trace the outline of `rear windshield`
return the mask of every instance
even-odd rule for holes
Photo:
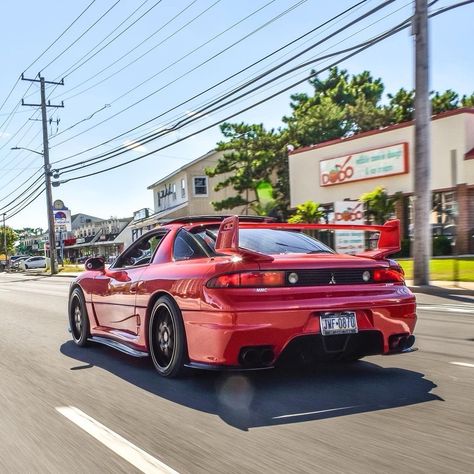
[[[269,255],[294,253],[301,254],[328,253],[334,253],[333,250],[314,238],[300,232],[270,229],[239,229],[239,246],[250,250]],[[199,241],[213,252],[218,228],[206,229],[200,229],[194,232]]]

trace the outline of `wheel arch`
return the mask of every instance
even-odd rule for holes
[[[158,290],[150,296],[145,315],[144,333],[146,346],[147,350],[150,350],[149,339],[149,324],[153,308],[156,302],[160,297],[165,296],[169,297],[180,311],[179,306],[176,301],[172,294],[164,290]]]
[[[80,284],[80,281],[74,281],[71,285],[69,290],[68,307],[69,312],[71,297],[73,292],[77,289],[79,290],[82,296],[86,309],[89,322],[91,328],[96,325],[98,325],[98,321],[97,321],[94,308],[91,299],[90,295],[84,290]]]

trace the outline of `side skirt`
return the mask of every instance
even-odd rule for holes
[[[99,336],[94,336],[89,338],[90,341],[102,344],[108,346],[126,354],[139,358],[142,357],[148,357],[149,353],[145,351],[140,351],[132,348],[122,343],[115,340]]]

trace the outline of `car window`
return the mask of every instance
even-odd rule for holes
[[[184,230],[180,230],[176,236],[174,243],[173,250],[173,255],[175,260],[188,260],[190,259],[207,257],[208,255],[204,250],[200,244],[191,234]]]
[[[157,234],[151,234],[140,239],[132,245],[120,255],[112,265],[112,268],[133,267],[149,264],[152,260],[157,248],[158,248],[166,233],[162,231]]]
[[[287,230],[269,229],[249,229],[241,228],[239,231],[239,246],[250,250],[269,255],[295,253],[305,254],[312,253],[334,253],[334,251],[316,239],[301,232]],[[200,229],[195,234],[198,239],[208,248],[212,251],[214,251],[215,244],[218,228],[208,228],[206,229]]]

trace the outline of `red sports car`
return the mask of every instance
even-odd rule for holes
[[[399,250],[399,222],[393,219],[382,226],[291,224],[272,222],[267,219],[213,216],[178,219],[152,230],[138,239],[107,269],[102,258],[91,258],[86,263],[86,270],[71,285],[69,303],[69,322],[74,342],[83,347],[90,341],[100,342],[134,356],[150,356],[159,374],[169,377],[178,376],[187,367],[214,369],[252,369],[269,368],[278,363],[313,363],[326,360],[355,360],[368,355],[408,352],[416,339],[412,335],[416,321],[416,299],[405,284],[402,268],[387,256]],[[355,256],[338,254],[302,230],[354,229],[379,232],[378,248]]]

